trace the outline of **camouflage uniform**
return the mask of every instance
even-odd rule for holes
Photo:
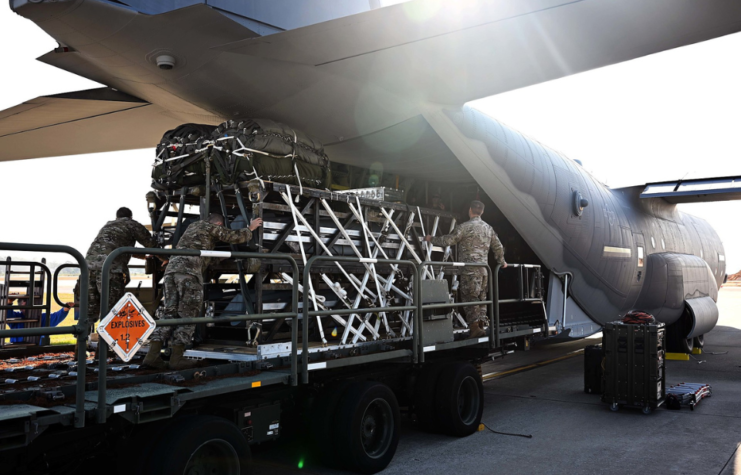
[[[170,261],[166,270],[163,283],[164,291],[164,308],[157,315],[161,318],[194,318],[199,316],[203,300],[203,274],[212,259],[195,256],[174,256]],[[224,242],[232,244],[239,244],[249,241],[253,233],[247,228],[239,230],[232,230],[203,221],[197,221],[189,226],[178,243],[177,249],[206,250],[213,250],[217,242]],[[157,327],[151,339],[165,342],[171,339],[173,345],[181,344],[186,345],[190,344],[195,330],[195,325],[183,325],[175,327]]]
[[[133,247],[138,241],[142,246],[152,248],[157,246],[157,242],[143,225],[130,218],[119,218],[105,224],[91,245],[86,255],[86,260],[89,268],[88,313],[89,318],[93,321],[98,320],[101,309],[102,270],[103,264],[110,253],[120,247]],[[124,295],[128,277],[128,262],[131,255],[121,255],[113,262],[110,270],[109,293],[109,306],[112,307]]]
[[[460,262],[481,263],[486,263],[489,250],[494,252],[497,262],[501,265],[505,264],[504,255],[504,249],[492,227],[482,220],[478,215],[456,227],[451,234],[432,238],[431,243],[437,246],[449,246],[458,245],[458,258]],[[482,267],[465,267],[461,276],[460,289],[461,298],[463,302],[481,301],[487,299],[488,285],[488,275],[486,269]],[[469,306],[463,308],[468,324],[481,320],[486,321],[486,306]]]

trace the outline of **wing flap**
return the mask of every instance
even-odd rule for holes
[[[662,198],[671,203],[690,203],[724,201],[741,200],[741,176],[734,177],[682,180],[647,184],[640,195],[642,199]]]

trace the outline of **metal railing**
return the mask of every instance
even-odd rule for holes
[[[61,271],[67,268],[80,268],[80,266],[75,264],[71,264],[67,263],[68,264],[63,264],[58,267],[54,272],[53,277],[53,292],[52,296],[56,303],[62,307],[66,305],[66,303],[61,301],[58,295],[58,281]]]
[[[290,383],[294,386],[298,385],[298,320],[302,320],[302,340],[301,381],[307,384],[309,380],[309,324],[311,317],[319,316],[412,311],[412,359],[414,363],[424,363],[424,351],[423,312],[427,310],[484,305],[488,307],[487,314],[493,316],[489,346],[490,350],[500,347],[498,285],[498,265],[494,271],[486,263],[428,262],[418,264],[409,260],[378,259],[338,256],[313,256],[307,261],[303,271],[303,282],[305,286],[309,281],[312,267],[319,261],[398,265],[409,266],[414,270],[412,304],[386,307],[310,310],[310,293],[306,287],[302,299],[303,307],[299,313],[299,284],[291,287],[292,312],[244,315],[212,318],[174,318],[157,320],[157,326],[170,326],[247,321],[278,318],[293,319],[296,323],[291,326],[292,351],[290,357]],[[0,250],[57,253],[65,253],[75,258],[77,265],[65,264],[54,273],[54,299],[61,304],[57,294],[57,279],[62,268],[80,267],[80,294],[79,319],[76,325],[61,327],[0,330],[0,337],[56,335],[73,334],[76,338],[77,365],[75,427],[85,427],[85,390],[86,342],[90,329],[88,314],[89,269],[85,260],[79,252],[69,246],[0,243]],[[470,302],[422,304],[421,294],[422,271],[429,265],[448,267],[484,267],[488,276],[488,300]],[[106,315],[110,310],[109,293],[112,262],[122,254],[145,254],[157,256],[209,256],[206,251],[125,247],[114,250],[105,260],[101,273],[101,315]],[[99,373],[98,382],[97,423],[105,423],[109,412],[106,403],[107,392],[108,346],[103,340],[98,344]],[[288,261],[292,268],[293,282],[298,282],[299,268],[292,255],[245,252],[221,252],[217,255],[237,259],[264,259]],[[93,322],[99,320],[97,315],[89,319]]]
[[[76,404],[74,420],[75,427],[84,427],[85,419],[85,373],[84,369],[86,364],[86,342],[89,331],[87,310],[89,273],[87,264],[83,256],[76,250],[68,246],[12,243],[0,243],[0,250],[9,251],[53,253],[65,253],[75,258],[80,268],[80,306],[79,319],[76,325],[60,327],[25,328],[0,330],[0,338],[15,337],[55,335],[74,335],[77,340],[76,345],[78,372],[76,383]]]
[[[144,254],[158,256],[188,256],[201,257],[209,253],[193,250],[124,247],[114,250],[107,258],[102,268],[101,305],[101,316],[107,315],[110,310],[109,295],[110,272],[113,261],[120,256],[126,254]],[[237,322],[242,321],[260,320],[268,318],[281,318],[298,320],[298,285],[293,285],[292,290],[292,312],[230,316],[230,317],[207,318],[203,317],[193,318],[179,318],[163,319],[155,321],[157,326],[171,326],[199,324]],[[97,419],[98,423],[104,423],[107,417],[106,396],[106,385],[107,357],[108,345],[103,341],[99,341],[98,348],[99,368]],[[292,256],[285,254],[271,254],[248,252],[218,252],[219,256],[237,259],[267,259],[288,261],[292,268],[294,283],[299,274],[297,263]],[[291,364],[291,385],[298,385],[297,367],[298,325],[293,324],[291,332],[292,343]]]
[[[417,279],[421,281],[422,274],[427,266],[457,267],[480,267],[486,269],[488,277],[488,300],[480,301],[449,303],[439,303],[423,305],[420,296],[421,288],[415,292],[418,298],[419,313],[421,314],[423,310],[446,308],[458,308],[485,305],[488,307],[487,315],[493,315],[493,321],[490,326],[489,345],[490,350],[500,346],[499,325],[498,273],[501,266],[497,265],[493,273],[488,263],[441,262],[426,261],[419,264],[417,271]],[[419,341],[420,361],[424,363],[423,337],[420,333]]]
[[[417,297],[419,290],[419,274],[416,270],[417,266],[413,261],[407,260],[364,258],[345,256],[313,256],[307,262],[304,269],[302,282],[304,286],[302,310],[304,323],[302,327],[302,381],[305,385],[309,382],[308,375],[308,359],[309,355],[308,342],[308,323],[310,318],[316,316],[345,315],[368,313],[378,313],[410,310],[414,312],[412,333],[414,349],[418,348],[417,342],[422,331],[416,331],[420,327],[421,317],[418,305],[365,308],[353,308],[318,310],[310,310],[309,304],[310,294],[307,284],[309,282],[311,269],[316,262],[321,261],[378,264],[405,265],[411,266],[415,270],[413,283],[415,295],[413,299],[419,301]],[[418,351],[413,351],[414,363],[418,362]],[[294,347],[293,352],[298,351]]]

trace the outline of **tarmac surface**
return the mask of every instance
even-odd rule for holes
[[[646,416],[639,410],[624,408],[612,413],[598,396],[583,393],[583,354],[574,352],[599,341],[595,339],[566,343],[541,345],[485,366],[485,409],[482,421],[493,430],[529,435],[533,438],[506,436],[483,430],[463,440],[420,431],[408,418],[403,418],[401,438],[395,457],[383,474],[520,474],[663,474],[722,475],[741,474],[741,305],[741,287],[723,287],[719,295],[720,319],[718,325],[705,339],[703,355],[693,355],[691,361],[666,361],[666,386],[687,382],[707,383],[713,387],[712,397],[704,399],[692,412],[687,406],[678,411],[661,408]],[[254,474],[296,473],[329,474],[341,473],[307,461],[301,470],[298,466],[304,455],[299,446],[277,442],[253,452]]]

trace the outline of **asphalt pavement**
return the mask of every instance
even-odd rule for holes
[[[583,393],[583,354],[575,352],[597,340],[534,346],[529,352],[518,352],[504,360],[485,365],[485,408],[483,422],[494,430],[533,436],[529,438],[496,434],[486,430],[462,439],[425,433],[407,419],[403,420],[401,438],[396,455],[384,474],[523,474],[709,474],[720,475],[741,474],[741,298],[741,286],[721,289],[719,300],[721,315],[718,325],[706,338],[704,352],[688,361],[666,361],[666,385],[688,382],[707,383],[713,387],[713,396],[702,401],[692,412],[688,407],[675,412],[662,407],[648,415],[626,407],[614,413],[597,396]],[[340,473],[307,460],[300,445],[279,442],[255,450],[255,474],[296,473]]]

